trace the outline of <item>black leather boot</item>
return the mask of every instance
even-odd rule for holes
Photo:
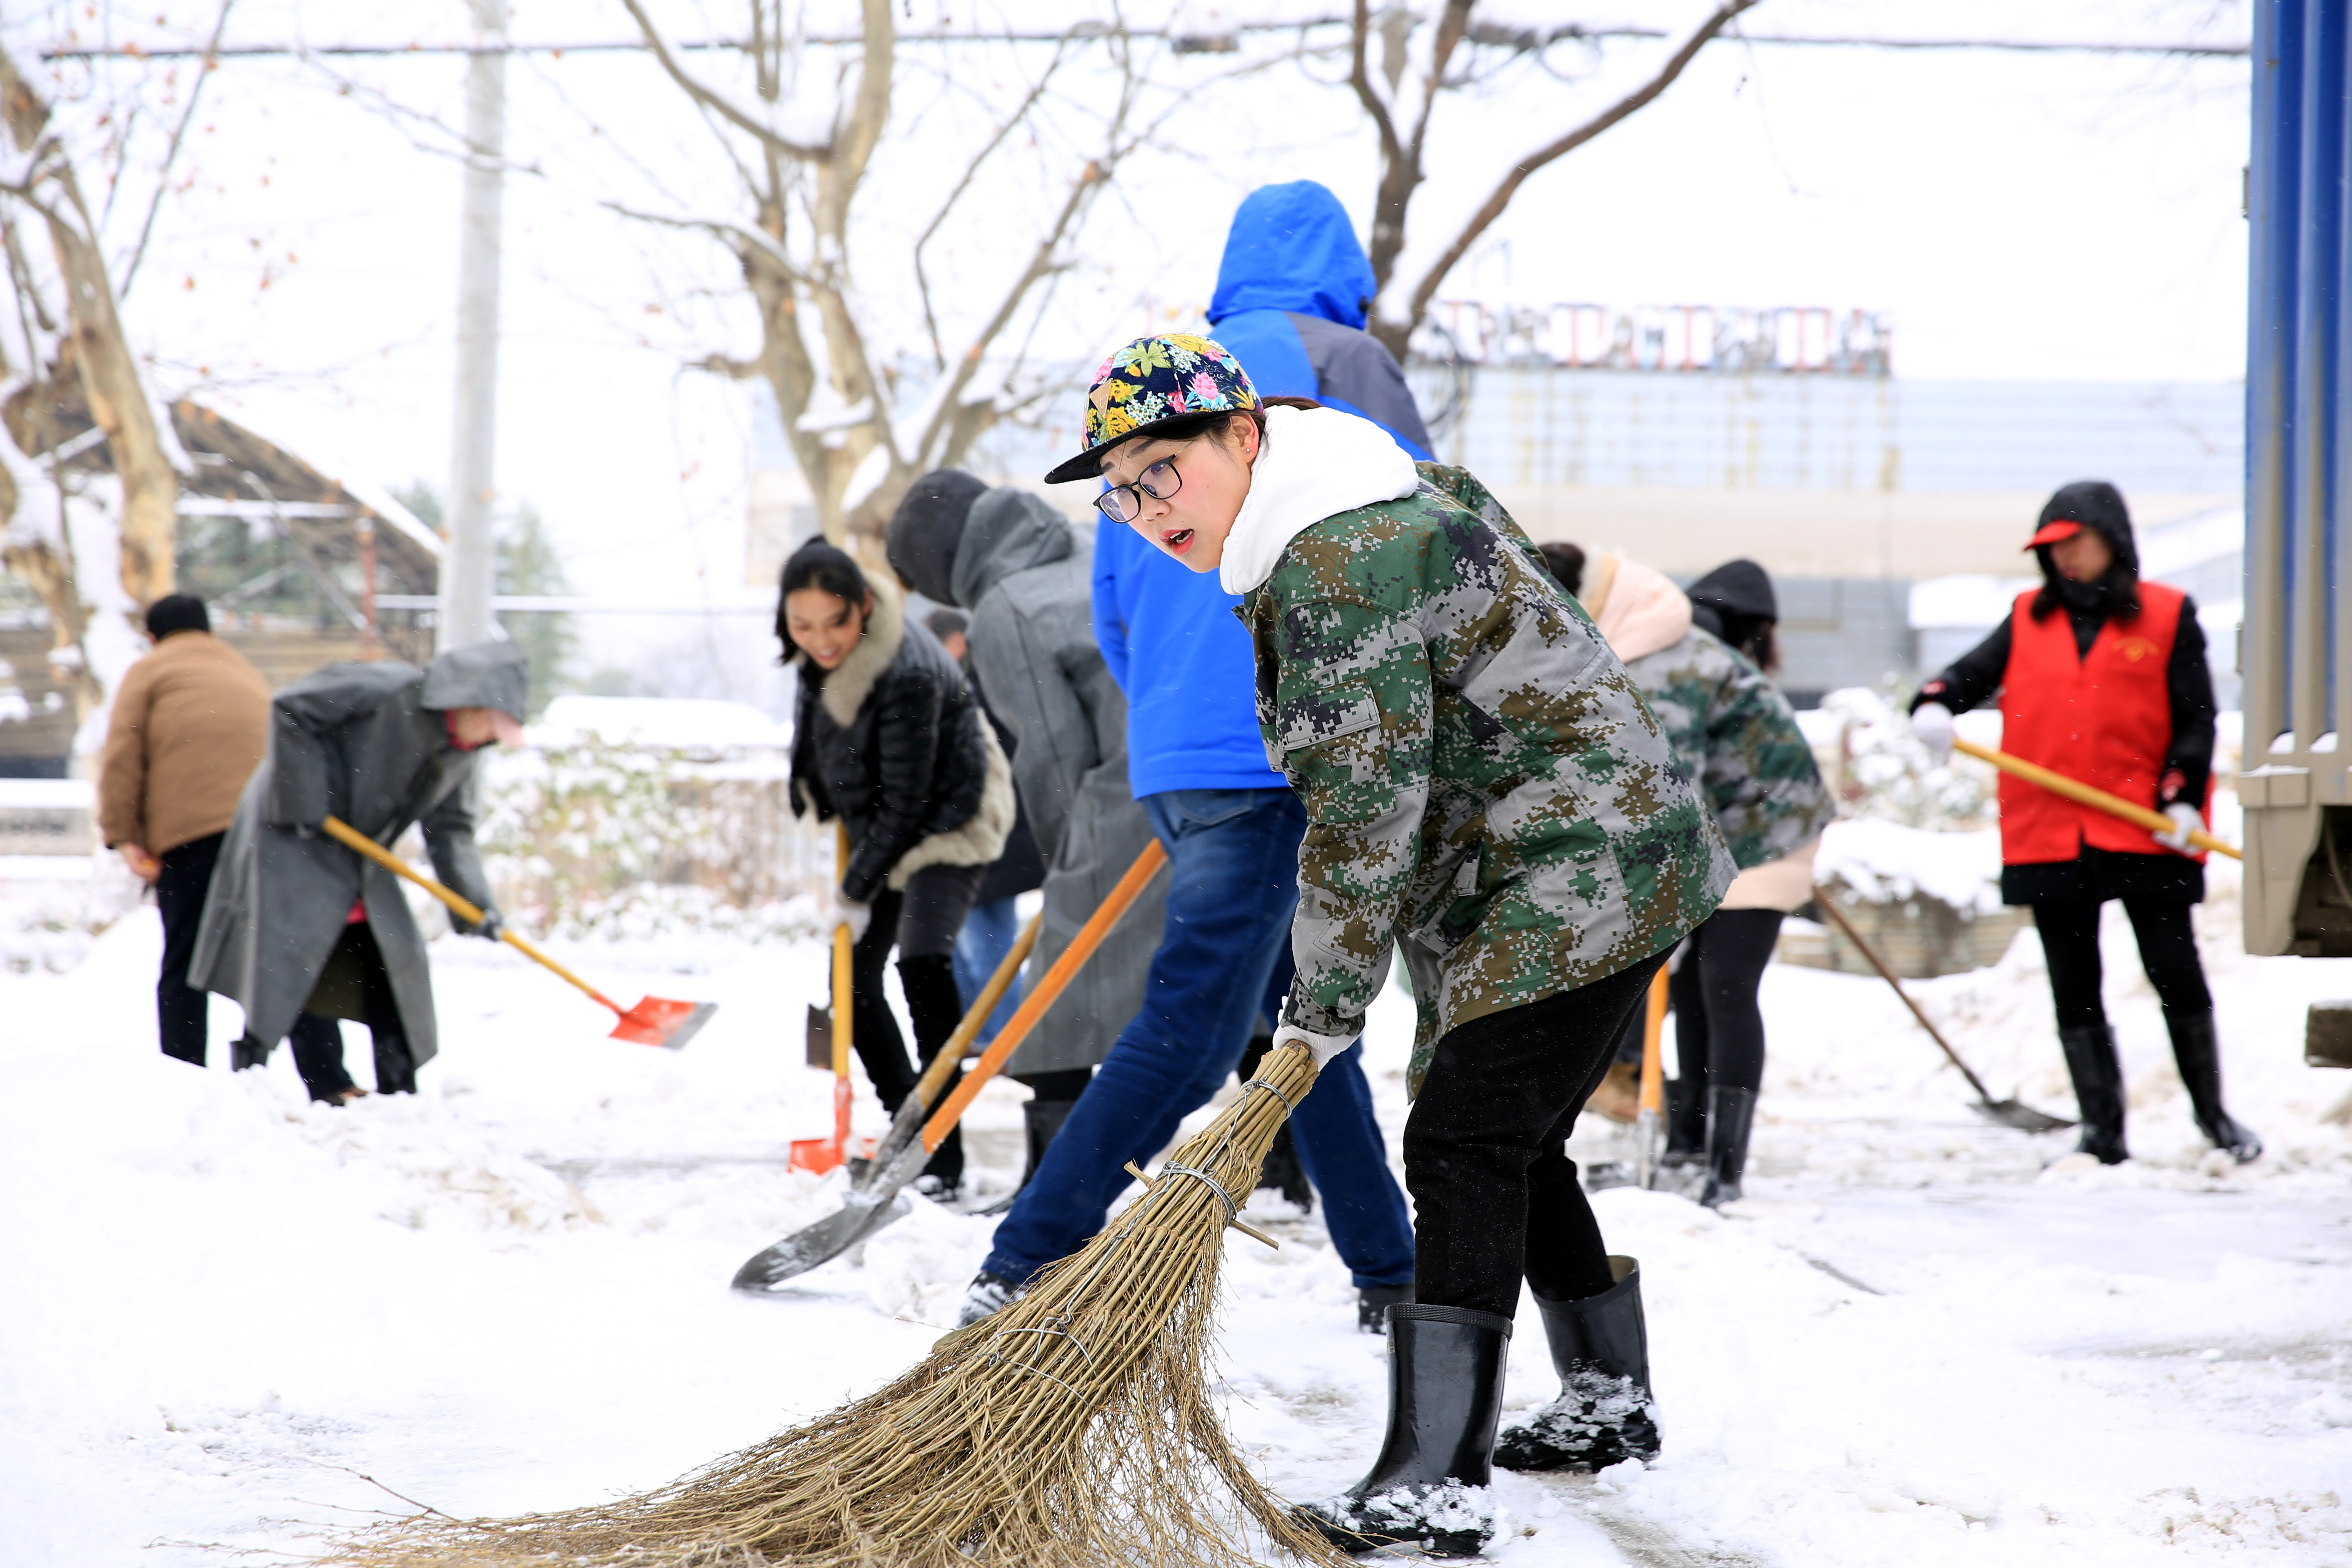
[[[1711,1087],[1707,1090],[1706,1159],[1708,1175],[1698,1202],[1709,1208],[1739,1200],[1758,1092],[1753,1089]]]
[[[1647,1363],[1645,1322],[1641,1300],[1637,1260],[1612,1255],[1609,1260],[1616,1283],[1598,1296],[1561,1302],[1537,1298],[1555,1368],[1563,1384],[1560,1396],[1528,1421],[1504,1433],[1496,1445],[1494,1462],[1511,1470],[1600,1469],[1631,1458],[1653,1459],[1659,1452],[1659,1436]]]
[[[249,1034],[245,1034],[232,1043],[232,1070],[239,1071],[258,1068],[266,1068],[274,1047],[260,1041]]]
[[[1668,1079],[1664,1084],[1666,1105],[1666,1143],[1660,1163],[1666,1169],[1697,1167],[1705,1163],[1706,1121],[1703,1083],[1688,1076]]]
[[[2221,1073],[2214,1015],[2210,1011],[2185,1015],[2165,1014],[2179,1075],[2189,1096],[2197,1126],[2215,1145],[2242,1164],[2260,1157],[2263,1147],[2258,1136],[2228,1115],[2221,1103]]]
[[[1494,1510],[1488,1488],[1512,1324],[1508,1318],[1466,1309],[1399,1304],[1389,1309],[1391,1405],[1385,1442],[1370,1473],[1346,1493],[1297,1509],[1303,1520],[1342,1550],[1357,1554],[1390,1545],[1416,1544],[1425,1555],[1455,1558],[1479,1555],[1493,1534]]]
[[[1379,1335],[1386,1333],[1386,1314],[1390,1306],[1412,1304],[1415,1288],[1411,1281],[1401,1285],[1360,1287],[1359,1290],[1359,1332]]]
[[[2081,1130],[2075,1152],[2090,1153],[2103,1164],[2118,1164],[2129,1158],[2124,1137],[2125,1104],[2121,1070],[2109,1026],[2104,1023],[2060,1029],[2060,1042],[2076,1095]]]

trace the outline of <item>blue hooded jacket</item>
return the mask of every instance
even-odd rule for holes
[[[1129,784],[1138,797],[1171,789],[1286,789],[1286,779],[1268,763],[1257,725],[1252,646],[1214,573],[1196,574],[1121,526],[1097,530],[1093,580],[1095,632],[1108,668],[1128,696]],[[1304,181],[1260,188],[1244,200],[1234,219],[1209,314],[1215,340],[1239,358],[1260,395],[1303,395],[1382,425],[1416,460],[1429,458],[1428,436],[1400,368],[1385,348],[1361,330],[1373,285],[1370,268],[1339,199],[1318,183]]]

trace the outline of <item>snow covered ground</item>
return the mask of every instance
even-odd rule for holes
[[[929,1207],[776,1300],[735,1298],[725,1282],[746,1254],[831,1208],[833,1187],[782,1168],[783,1143],[825,1124],[826,1079],[801,1066],[801,1015],[823,975],[814,943],[574,944],[562,954],[625,998],[644,990],[722,1004],[713,1025],[680,1055],[605,1041],[596,1010],[509,952],[445,937],[434,944],[446,1048],[417,1097],[309,1108],[284,1052],[265,1073],[195,1072],[156,1055],[151,1004],[159,928],[144,908],[110,928],[69,972],[0,975],[0,1555],[11,1568],[213,1563],[222,1546],[291,1554],[411,1499],[458,1514],[559,1507],[649,1486],[877,1384],[924,1353],[984,1250],[991,1223]],[[2272,1147],[2248,1170],[2221,1164],[2196,1137],[2126,931],[2111,931],[2109,992],[2132,1083],[2134,1163],[2105,1171],[1969,1114],[1964,1088],[1877,981],[1776,966],[1765,985],[1774,1046],[1747,1204],[1720,1217],[1666,1194],[1614,1189],[1596,1198],[1613,1246],[1643,1259],[1665,1455],[1595,1479],[1500,1478],[1501,1561],[1516,1565],[2339,1563],[2352,1552],[2352,1129],[2326,1116],[2352,1096],[2352,1076],[2300,1066],[2301,1012],[2311,998],[2352,995],[2352,963],[2244,958],[2226,884],[2204,912],[2236,1110]],[[1311,1497],[1352,1480],[1376,1447],[1384,1404],[1383,1342],[1354,1333],[1352,1293],[1318,1221],[1278,1211],[1281,1252],[1231,1239],[1225,1341],[1233,1429],[1276,1487]],[[2070,1110],[2031,933],[1999,967],[1917,987],[1996,1092]],[[1376,1018],[1373,1072],[1391,1138],[1402,1126],[1406,1004],[1391,994]],[[1016,1156],[1019,1090],[1000,1085],[975,1110],[975,1152],[999,1184]],[[1521,1313],[1509,1400],[1522,1409],[1552,1392],[1536,1316]],[[1579,1140],[1591,1158],[1622,1154],[1606,1135]],[[234,1033],[234,1008],[215,1003],[215,1037]]]

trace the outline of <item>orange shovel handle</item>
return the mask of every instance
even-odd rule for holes
[[[935,1152],[986,1083],[995,1076],[1166,861],[1165,847],[1155,837],[1038,984],[1024,999],[1014,1014],[959,1085],[925,1123],[921,1135],[926,1150]]]

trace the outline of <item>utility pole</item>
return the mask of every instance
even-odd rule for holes
[[[494,47],[471,55],[467,69],[467,163],[461,225],[453,444],[448,514],[448,547],[443,562],[437,646],[442,651],[491,640],[495,555],[492,530],[500,277],[505,51]],[[470,0],[480,44],[503,47],[507,22],[506,0]]]

